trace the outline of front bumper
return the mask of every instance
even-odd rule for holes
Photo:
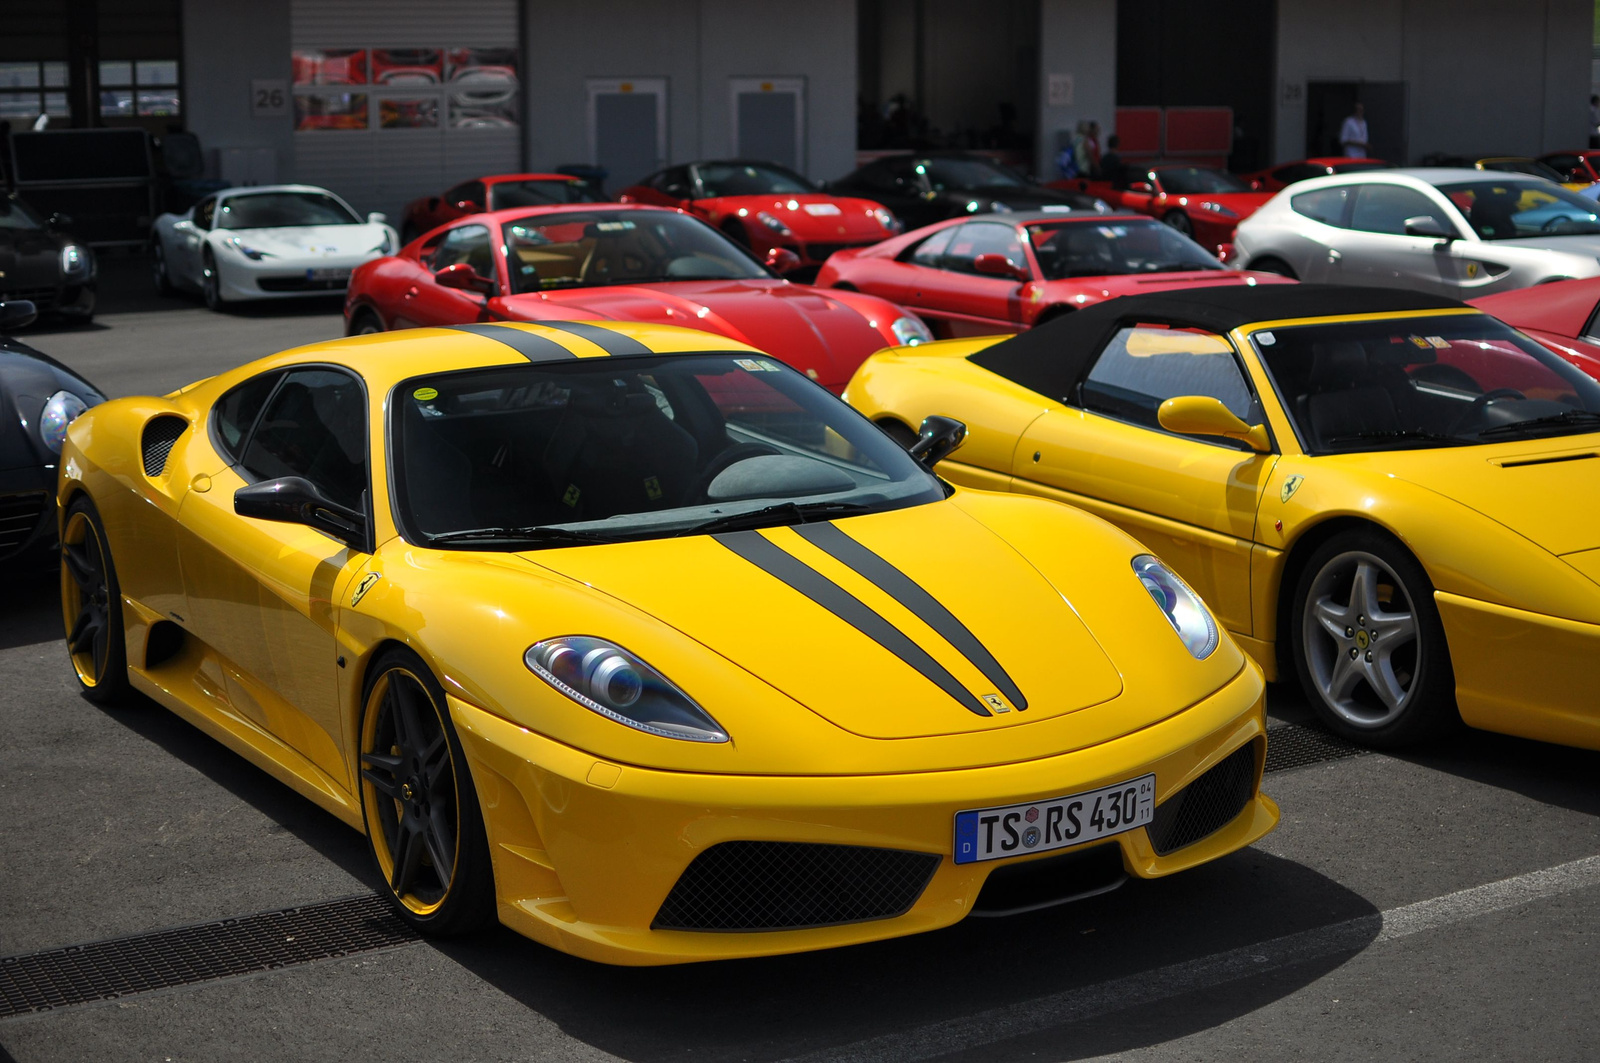
[[[220,253],[216,259],[222,294],[225,301],[236,301],[293,298],[323,295],[343,296],[347,292],[350,274],[374,255],[342,256],[296,263],[270,259],[259,262],[239,261],[239,257],[230,252],[225,259]],[[308,274],[309,269],[345,271],[346,276],[332,281],[310,280]]]
[[[0,562],[39,554],[41,558],[57,541],[56,505],[55,500],[56,468],[52,465],[17,468],[0,472]]]
[[[1124,870],[1140,878],[1155,878],[1198,865],[1250,844],[1277,825],[1277,807],[1258,789],[1265,748],[1264,685],[1258,668],[1248,664],[1225,688],[1168,719],[1102,746],[1028,762],[965,770],[879,776],[736,776],[669,772],[612,763],[538,735],[452,697],[450,706],[482,806],[494,863],[499,917],[504,924],[539,942],[593,960],[633,966],[788,953],[895,937],[950,925],[969,915],[989,874],[998,867],[1057,856],[1070,850],[957,866],[952,859],[954,814],[960,810],[1042,800],[1155,773],[1157,807],[1247,743],[1254,745],[1254,775],[1242,810],[1218,830],[1162,857],[1142,827],[1098,844],[1118,846]],[[737,841],[788,842],[856,846],[930,854],[939,860],[926,886],[904,914],[841,925],[735,933],[651,929],[663,903],[695,857],[716,844]]]

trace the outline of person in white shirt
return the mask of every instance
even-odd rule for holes
[[[1353,114],[1346,118],[1341,129],[1340,140],[1345,157],[1354,158],[1365,157],[1368,153],[1368,128],[1364,116],[1364,105],[1358,102],[1354,106]]]

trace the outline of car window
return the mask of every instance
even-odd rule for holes
[[[325,367],[291,371],[273,394],[248,441],[242,463],[247,471],[261,480],[297,475],[310,481],[331,500],[352,509],[362,509],[362,495],[367,486],[366,457],[366,401],[362,387],[354,377],[343,371]]]
[[[949,247],[952,238],[960,226],[953,226],[938,231],[919,244],[909,258],[913,263],[932,268],[942,268],[944,251]]]
[[[673,281],[755,279],[771,275],[724,235],[698,219],[671,211],[598,210],[532,215],[506,223],[502,228],[513,292],[521,293],[568,287],[658,283]]]
[[[962,272],[976,272],[974,262],[979,254],[1002,254],[1016,266],[1024,266],[1026,261],[1015,226],[993,222],[969,222],[957,228],[942,259],[942,268]]]
[[[315,192],[249,192],[232,194],[224,201],[217,213],[216,224],[218,228],[226,230],[307,226],[361,224],[361,219],[355,216],[344,204],[327,193]]]
[[[1465,215],[1474,230],[1485,240],[1600,234],[1600,205],[1551,182],[1483,180],[1438,186],[1440,191]]]
[[[495,211],[515,208],[603,201],[601,197],[584,181],[574,178],[561,179],[543,179],[497,182],[488,189],[490,201],[487,208]]]
[[[282,376],[282,372],[274,371],[253,378],[235,387],[218,400],[213,409],[213,440],[219,452],[233,463],[238,463],[243,450],[243,444],[263,406]]]
[[[1570,154],[1554,154],[1543,157],[1540,161],[1556,171],[1562,180],[1575,182],[1586,179],[1580,174],[1580,161],[1576,155]]]
[[[217,201],[215,197],[211,197],[201,201],[194,209],[193,220],[195,225],[204,230],[210,230],[214,223],[215,210]]]
[[[1301,193],[1290,198],[1290,207],[1297,213],[1327,225],[1341,227],[1345,225],[1346,211],[1352,189],[1347,185]]]
[[[665,195],[679,199],[694,199],[693,183],[688,167],[674,167],[659,174],[650,182],[651,186]]]
[[[1428,216],[1439,222],[1447,231],[1455,232],[1454,225],[1428,196],[1413,189],[1397,185],[1376,183],[1356,186],[1356,196],[1350,217],[1349,228],[1380,234],[1404,235],[1406,219],[1418,216]]]
[[[452,188],[444,194],[444,200],[455,207],[463,203],[469,204],[469,209],[481,210],[485,203],[485,189],[483,183],[479,181],[466,181]]]
[[[1126,274],[1224,269],[1217,258],[1166,224],[1152,219],[1139,220],[1119,219],[1112,221],[1058,221],[1034,223],[1028,227],[1036,258],[1045,280]]]
[[[1154,325],[1139,325],[1122,328],[1103,349],[1080,389],[1080,406],[1160,431],[1157,415],[1161,403],[1170,398],[1193,395],[1214,397],[1246,423],[1258,423],[1260,415],[1231,345],[1224,337],[1201,330],[1168,328]],[[1215,444],[1219,437],[1196,437]]]
[[[712,197],[725,197],[749,195],[787,195],[813,193],[817,190],[802,177],[779,166],[755,163],[705,163],[697,167],[699,180],[705,195]]]
[[[855,184],[875,191],[889,193],[908,193],[911,182],[912,165],[909,159],[883,160],[857,171]]]
[[[1285,165],[1272,172],[1272,177],[1281,183],[1289,184],[1325,173],[1324,168],[1307,163]]]
[[[492,279],[496,277],[489,229],[482,225],[474,224],[457,227],[448,231],[432,255],[431,266],[434,272],[459,263],[466,263],[479,276]]]

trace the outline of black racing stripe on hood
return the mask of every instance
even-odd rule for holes
[[[1027,700],[1002,666],[961,621],[922,587],[893,565],[831,523],[796,525],[796,533],[875,585],[924,622],[964,656],[1020,711],[1027,709]]]
[[[636,340],[605,327],[586,322],[560,321],[540,321],[539,326],[567,332],[585,339],[599,347],[612,356],[628,356],[654,353],[651,349]]]
[[[544,336],[506,325],[493,323],[471,323],[444,327],[477,335],[504,343],[526,357],[531,362],[538,363],[572,359],[578,357],[560,344]]]
[[[724,546],[852,626],[917,671],[970,711],[984,717],[993,715],[985,705],[915,642],[858,599],[818,572],[769,541],[756,530],[716,534],[712,537]]]

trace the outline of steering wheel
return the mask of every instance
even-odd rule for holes
[[[1557,215],[1544,222],[1541,227],[1542,232],[1555,234],[1568,233],[1576,231],[1577,225],[1574,219],[1566,215]]]
[[[710,485],[718,475],[732,465],[751,457],[781,454],[779,450],[771,445],[746,441],[733,443],[714,456],[705,466],[686,498],[703,500]]]
[[[1526,399],[1526,395],[1517,389],[1506,387],[1493,389],[1476,396],[1452,425],[1453,430],[1472,423],[1473,419],[1491,402],[1500,398]]]

